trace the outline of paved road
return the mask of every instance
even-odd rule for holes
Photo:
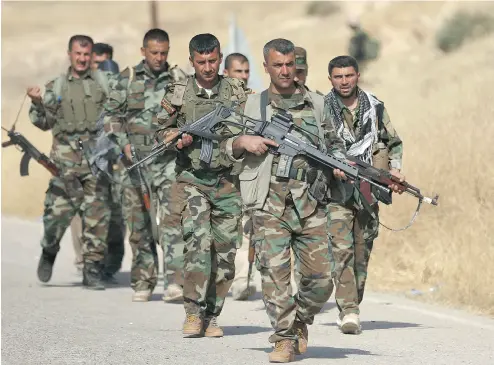
[[[39,284],[35,273],[40,251],[39,244],[42,228],[38,222],[29,222],[2,217],[2,364],[10,365],[47,364],[189,364],[266,364],[270,345],[267,340],[271,330],[258,292],[256,301],[236,302],[228,298],[220,321],[226,336],[220,339],[185,339],[180,335],[184,313],[181,304],[164,304],[161,300],[161,285],[150,303],[133,303],[128,285],[129,256],[126,255],[125,271],[118,275],[120,285],[102,292],[87,291],[81,288],[80,279],[72,265],[73,255],[69,234],[65,236],[50,285]],[[359,336],[342,335],[335,325],[336,310],[331,300],[309,329],[309,352],[296,358],[299,364],[485,364],[494,364],[494,320],[421,304],[400,298],[368,293],[362,307],[363,333]]]

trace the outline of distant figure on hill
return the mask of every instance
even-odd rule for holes
[[[348,26],[352,29],[353,33],[349,43],[348,54],[357,60],[359,64],[360,70],[365,69],[369,61],[377,59],[379,55],[380,47],[380,41],[376,38],[369,36],[369,34],[362,29],[361,25],[359,20],[355,18],[351,18],[348,22]]]

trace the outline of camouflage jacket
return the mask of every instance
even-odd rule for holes
[[[167,64],[166,70],[157,76],[149,69],[143,60],[142,62],[132,68],[126,68],[117,76],[110,79],[110,95],[105,105],[104,128],[108,137],[123,149],[128,144],[133,144],[143,158],[153,147],[156,122],[156,115],[160,108],[160,102],[163,97],[166,85],[187,77],[177,66],[171,67]]]
[[[99,71],[88,71],[79,78],[73,77],[70,67],[67,72],[47,83],[41,105],[31,104],[29,115],[31,122],[37,127],[44,131],[51,130],[53,135],[52,147],[50,157],[57,163],[61,163],[68,168],[80,165],[84,160],[79,148],[78,141],[85,141],[94,138],[97,132],[97,120],[106,98],[106,87],[100,85],[101,80],[96,75]],[[72,120],[68,124],[68,119]]]
[[[291,132],[303,140],[317,146],[324,144],[326,151],[340,158],[344,158],[343,143],[336,135],[331,122],[329,110],[324,104],[321,96],[314,93],[310,95],[306,88],[299,87],[300,93],[289,95],[281,95],[268,92],[268,101],[267,116],[269,121],[270,116],[269,110],[274,114],[279,110],[287,111],[292,115],[294,123],[302,129]],[[287,165],[295,176],[288,178],[276,176],[279,165],[287,163],[283,155],[274,157],[271,172],[271,178],[267,197],[261,208],[277,217],[282,216],[287,206],[294,206],[301,218],[311,216],[319,203],[308,193],[309,186],[303,177],[311,164],[305,156],[296,156],[291,163],[291,167]],[[315,103],[311,98],[320,96],[321,102],[322,116],[320,120],[324,141],[319,140],[320,133],[316,117]],[[259,117],[246,109],[246,115],[258,120]],[[247,159],[251,157],[246,153],[245,161],[248,165]],[[267,159],[267,154],[263,157]],[[245,180],[249,180],[248,175]],[[244,179],[241,175],[240,180]]]
[[[378,121],[377,129],[378,139],[378,143],[383,143],[386,147],[388,151],[389,167],[394,169],[401,170],[402,164],[403,144],[396,131],[392,125],[388,114],[385,107],[383,107],[382,119]],[[355,130],[359,120],[359,104],[353,112],[344,105],[338,97],[338,102],[341,109],[341,114],[345,122],[346,126],[355,138]]]
[[[218,102],[224,103],[231,107],[232,102],[237,102],[240,109],[245,102],[250,91],[240,79],[219,76],[219,81],[210,91],[208,96],[208,91],[198,85],[195,76],[190,77],[187,81],[175,83],[168,86],[162,101],[162,108],[157,117],[158,128],[165,133],[175,128],[179,128],[196,120],[214,109]],[[226,140],[220,141],[213,141],[213,148],[211,160],[208,164],[200,158],[201,154],[202,143],[201,138],[194,137],[193,144],[178,152],[177,165],[177,173],[181,174],[183,179],[209,184],[216,183],[220,173],[230,171],[233,163],[225,154]],[[216,132],[220,135],[230,136],[232,133],[237,134],[241,131],[234,127],[224,125]]]

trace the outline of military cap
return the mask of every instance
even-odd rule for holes
[[[295,47],[295,59],[296,69],[306,69],[308,68],[307,61],[307,53],[305,49],[301,47]]]

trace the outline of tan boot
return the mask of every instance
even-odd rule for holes
[[[301,322],[295,321],[293,327],[298,337],[297,345],[295,348],[295,353],[298,354],[302,354],[306,352],[307,351],[308,343],[308,331],[307,326],[306,324]]]
[[[176,302],[183,301],[183,291],[182,287],[176,284],[170,284],[165,291],[162,298],[164,302]]]
[[[277,341],[273,350],[269,355],[269,362],[280,363],[284,363],[291,362],[295,360],[295,349],[294,351],[295,344],[295,340],[286,339],[285,340]]]
[[[361,332],[361,326],[360,322],[359,315],[358,315],[354,313],[350,313],[345,315],[341,322],[340,329],[342,333],[347,334],[360,334]]]
[[[204,322],[205,332],[205,336],[208,337],[223,337],[223,332],[222,328],[218,325],[216,316],[211,316],[213,317],[206,317],[205,321]]]
[[[203,320],[200,315],[192,314],[187,314],[183,326],[183,333],[184,337],[204,337]]]
[[[135,302],[147,302],[150,300],[151,294],[151,290],[147,289],[148,290],[141,290],[135,291],[132,297],[132,301]]]

